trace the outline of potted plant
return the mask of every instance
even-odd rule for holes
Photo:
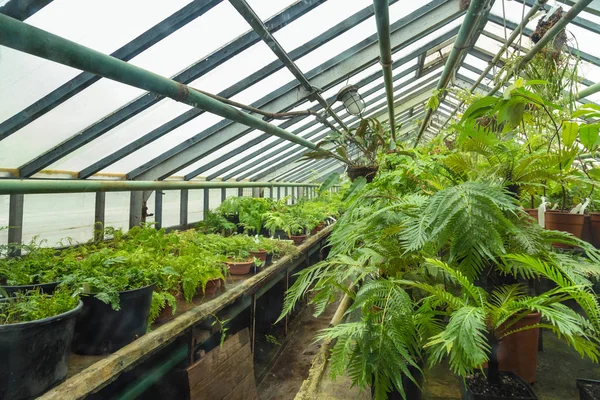
[[[73,287],[80,296],[84,305],[82,311],[78,316],[73,341],[72,350],[78,354],[108,354],[117,350],[146,333],[154,289],[158,278],[156,260],[153,255],[142,248],[133,251],[115,250],[105,247],[83,259],[72,274],[65,277],[63,284]]]
[[[51,295],[38,290],[16,293],[15,297],[0,300],[0,356],[3,360],[0,364],[0,398],[18,400],[35,398],[65,379],[68,367],[67,363],[76,317],[83,307],[82,302],[65,290],[57,290]]]
[[[577,379],[576,382],[580,397],[580,400],[596,400],[600,399],[600,381],[596,380],[586,379]]]
[[[0,292],[12,297],[16,292],[32,290],[38,288],[47,293],[52,293],[61,281],[62,277],[71,271],[76,261],[71,252],[67,251],[60,252],[53,248],[43,247],[44,242],[37,243],[35,237],[29,244],[21,245],[10,244],[0,247]],[[17,249],[27,254],[17,257],[11,257],[10,254]]]
[[[363,119],[357,128],[344,132],[333,131],[323,140],[317,144],[318,149],[304,154],[304,159],[323,159],[334,158],[346,164],[348,177],[353,181],[360,176],[364,177],[370,183],[377,173],[378,167],[378,163],[377,158],[379,154],[385,152],[391,144],[391,138],[388,130],[377,119]]]

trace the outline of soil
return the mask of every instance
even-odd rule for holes
[[[467,387],[475,394],[483,395],[483,394],[492,396],[505,397],[525,398],[529,397],[529,392],[526,386],[520,381],[509,375],[500,374],[500,385],[491,385],[486,378],[481,372],[479,372],[467,377],[466,380]]]
[[[584,389],[592,398],[596,399],[600,399],[600,384],[594,384],[588,383],[583,385]]]

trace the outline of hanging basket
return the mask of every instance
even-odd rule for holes
[[[348,167],[347,174],[351,181],[353,181],[357,178],[361,176],[365,178],[368,183],[372,182],[373,179],[376,175],[378,170],[378,166],[359,166],[355,167]]]

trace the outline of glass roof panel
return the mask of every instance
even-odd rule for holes
[[[328,29],[366,7],[372,5],[372,1],[368,0],[356,0],[352,1],[342,0],[329,0],[280,30],[273,35],[285,50],[289,52],[324,33]],[[273,4],[272,0],[262,0]]]
[[[297,0],[279,0],[275,2],[271,0],[246,0],[246,1],[252,9],[263,21],[278,13],[279,11],[285,9]]]
[[[190,2],[190,0],[176,0],[150,3],[144,0],[130,0],[125,2],[117,0],[106,0],[101,2],[90,0],[63,0],[52,2],[26,20],[27,23],[105,53],[110,53],[127,43]],[[4,47],[0,47],[0,123],[79,74],[78,70]],[[108,20],[111,28],[106,30]]]

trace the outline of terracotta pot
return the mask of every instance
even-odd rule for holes
[[[260,249],[259,250],[255,252],[251,251],[249,252],[250,254],[250,256],[254,257],[264,262],[266,262],[267,252],[266,250]]]
[[[245,275],[250,273],[251,267],[253,263],[252,259],[251,261],[239,262],[227,262],[226,265],[228,266],[229,272],[233,275]]]
[[[590,216],[590,223],[591,241],[594,246],[598,248],[600,248],[600,213],[590,213],[589,218]]]
[[[530,329],[511,334],[503,338],[499,344],[498,351],[499,369],[502,371],[513,371],[525,381],[529,383],[535,382],[536,374],[539,333],[539,329]],[[510,331],[539,323],[541,320],[541,313],[533,313],[526,316],[508,328]]]
[[[351,181],[353,181],[357,178],[361,176],[365,177],[365,178],[368,183],[372,182],[378,171],[378,167],[366,166],[361,166],[357,167],[348,167],[347,174]]]
[[[214,279],[207,282],[204,291],[201,287],[197,290],[200,295],[214,295],[221,286],[221,279]]]
[[[326,224],[323,222],[321,223],[312,229],[310,233],[311,235],[315,235],[316,234],[322,230],[326,227]]]
[[[537,222],[538,220],[538,209],[525,208],[524,211]]]
[[[303,243],[306,239],[306,235],[290,235],[290,240],[291,238],[296,246],[297,246]]]
[[[167,322],[175,317],[175,315],[173,315],[173,310],[171,306],[167,304],[160,312],[158,316],[155,321],[155,323],[163,323]]]
[[[545,228],[551,230],[556,230],[570,233],[583,240],[589,240],[590,236],[590,217],[582,214],[573,214],[562,212],[545,212]],[[570,246],[556,243],[555,247],[569,248]]]

